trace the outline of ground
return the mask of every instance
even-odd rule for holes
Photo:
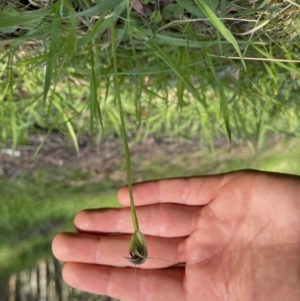
[[[0,151],[0,171],[2,176],[14,179],[20,175],[33,173],[37,170],[48,170],[57,178],[76,186],[84,185],[87,181],[97,183],[106,180],[114,182],[119,186],[126,182],[125,159],[121,142],[118,137],[111,136],[105,139],[98,146],[91,146],[88,135],[81,139],[79,156],[68,138],[56,132],[52,132],[46,139],[43,135],[30,135],[27,145],[20,146],[16,149],[20,152],[15,154],[19,157],[8,155],[8,149]],[[247,145],[241,146],[235,146],[229,152],[229,144],[226,138],[215,139],[215,148],[213,152],[205,145],[201,145],[196,137],[192,140],[181,138],[163,137],[155,135],[151,135],[141,141],[132,143],[131,150],[132,169],[135,182],[157,177],[169,176],[192,175],[200,173],[213,173],[224,171],[222,165],[227,164],[225,170],[237,168],[256,167],[253,160],[257,155]],[[270,149],[280,141],[280,135],[266,142],[265,149]],[[242,165],[238,165],[238,161],[243,161]],[[236,165],[229,164],[232,160]],[[44,143],[39,150],[42,140]],[[40,150],[34,158],[35,152]]]
[[[79,171],[87,176],[81,178],[89,178],[96,182],[105,179],[116,181],[125,181],[125,160],[122,145],[120,139],[116,137],[108,137],[97,146],[91,146],[88,136],[81,140],[79,156],[74,147],[67,138],[58,133],[54,132],[49,135],[47,139],[42,135],[30,135],[27,145],[19,146],[13,156],[10,155],[8,149],[3,149],[0,155],[0,169],[2,176],[13,178],[17,177],[23,173],[31,173],[38,169],[63,170],[69,169]],[[134,171],[138,174],[145,170],[154,168],[153,163],[157,168],[166,167],[179,167],[189,161],[198,161],[202,154],[200,145],[196,138],[193,140],[186,140],[182,138],[160,137],[153,135],[135,144],[131,148],[132,166]],[[217,149],[229,147],[225,139],[219,139],[216,143]],[[33,157],[43,140],[45,141],[34,159]],[[85,184],[83,179],[76,182],[77,185]],[[143,180],[143,174],[135,180]]]

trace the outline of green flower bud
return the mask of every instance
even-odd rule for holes
[[[148,256],[147,246],[146,239],[143,233],[142,233],[138,230],[136,230],[133,234],[130,241],[129,250],[131,257],[125,257],[126,260],[136,265],[141,264],[145,262]]]
[[[159,23],[161,21],[162,17],[159,11],[158,10],[154,10],[150,17],[150,20],[154,23]]]

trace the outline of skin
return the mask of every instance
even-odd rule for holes
[[[121,203],[127,207],[120,209],[88,210],[80,212],[75,219],[76,233],[62,233],[56,236],[53,242],[53,253],[59,259],[66,262],[63,269],[63,278],[70,286],[93,293],[107,295],[124,300],[148,301],[167,300],[190,301],[194,300],[209,301],[279,301],[300,300],[300,177],[281,174],[259,172],[250,170],[234,172],[220,175],[189,178],[166,179],[142,183],[134,185],[135,202],[141,231],[146,235],[149,256],[159,259],[149,259],[135,271],[134,267],[122,257],[127,256],[130,237],[133,230],[130,213],[128,192],[126,187],[121,189],[118,196]],[[107,235],[113,233],[129,233],[121,235]]]

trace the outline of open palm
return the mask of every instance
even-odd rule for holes
[[[194,300],[209,301],[233,301],[300,300],[300,178],[295,176],[249,171],[239,171],[221,175],[153,181],[134,185],[134,194],[141,231],[147,236],[149,258],[136,272],[122,256],[128,256],[129,235],[133,230],[131,222],[128,193],[126,187],[119,191],[119,201],[127,207],[121,209],[87,210],[79,213],[75,219],[75,223],[78,233],[61,233],[53,240],[53,252],[57,258],[67,262],[63,270],[63,277],[68,284],[82,290],[128,300],[146,301],[171,300],[190,301]],[[122,235],[108,235],[117,233]]]

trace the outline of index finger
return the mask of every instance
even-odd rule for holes
[[[201,176],[198,177],[182,178],[165,179],[133,184],[133,192],[135,201],[135,205],[139,206],[160,203],[172,203],[190,205],[206,205],[215,198],[222,184],[222,180],[224,179],[224,173],[223,175]],[[121,188],[118,195],[119,201],[124,205],[130,205],[128,190],[127,185],[126,187]]]

